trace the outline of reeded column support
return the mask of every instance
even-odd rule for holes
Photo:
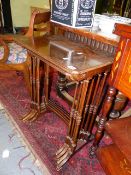
[[[57,164],[57,170],[60,170],[62,167],[68,160],[75,151],[75,148],[76,150],[79,134],[80,126],[82,118],[82,114],[84,107],[85,100],[89,82],[88,80],[85,80],[79,83],[76,83],[75,93],[70,116],[70,121],[68,130],[68,134],[65,141],[64,145],[58,150],[56,154]]]
[[[31,65],[30,73],[31,89],[31,109],[28,114],[24,115],[26,116],[23,116],[22,120],[25,121],[31,121],[31,122],[35,120],[36,120],[39,115],[41,111],[41,102],[40,87],[40,59],[37,58],[31,54],[30,53]]]

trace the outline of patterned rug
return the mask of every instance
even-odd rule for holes
[[[89,150],[91,143],[87,144],[81,149],[77,152],[72,157],[64,167],[58,172],[56,170],[55,157],[55,153],[63,144],[65,139],[66,131],[67,133],[67,128],[63,121],[57,117],[54,113],[49,112],[51,113],[41,114],[38,120],[32,123],[25,123],[20,120],[20,117],[28,112],[30,108],[30,99],[24,83],[23,76],[18,76],[15,71],[7,72],[2,71],[0,73],[0,100],[4,107],[10,114],[10,119],[18,130],[21,133],[29,148],[32,152],[37,158],[40,162],[40,164],[46,165],[46,166],[52,175],[58,175],[56,174],[63,175],[103,175],[105,174],[98,161],[96,158],[92,159],[89,158]],[[62,102],[59,98],[54,95],[57,101],[61,102],[62,105],[68,106],[65,102]],[[105,137],[102,142],[108,143],[109,140],[108,137]]]

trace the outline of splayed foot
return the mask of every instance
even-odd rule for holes
[[[32,109],[29,113],[22,117],[22,119],[24,122],[27,121],[33,121],[37,119],[38,115],[38,111],[36,109]]]
[[[62,167],[68,160],[71,156],[73,152],[72,151],[69,145],[65,143],[57,152],[56,154],[57,166],[57,171],[59,171]]]

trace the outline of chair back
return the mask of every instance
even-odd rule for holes
[[[42,35],[49,32],[50,29],[49,29],[50,13],[51,15],[50,10],[46,9],[43,9],[43,11],[41,11],[38,9],[34,9],[34,10],[31,15],[30,23],[28,31],[27,30],[26,36],[30,37],[39,36],[37,35]]]

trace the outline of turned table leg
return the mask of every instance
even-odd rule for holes
[[[110,114],[109,117],[110,119],[114,119],[119,118],[121,110],[125,107],[125,104],[127,100],[127,98],[124,94],[119,91],[118,90],[118,95],[117,93],[116,98],[114,104],[113,109]]]
[[[30,55],[31,63],[30,77],[31,83],[31,109],[29,113],[24,116],[23,116],[22,120],[25,121],[34,121],[38,116],[41,110],[40,107],[41,102],[40,91],[40,60],[34,56],[32,55]]]
[[[61,91],[68,89],[66,88],[67,80],[67,79],[65,75],[59,72],[58,75],[57,89],[57,92],[60,97],[63,97],[61,92],[63,92]]]
[[[77,146],[78,137],[79,135],[80,125],[82,117],[82,114],[84,106],[86,95],[87,90],[89,81],[87,80],[85,80],[79,83],[76,83],[75,93],[74,94],[74,98],[71,111],[70,117],[70,121],[68,130],[68,134],[65,141],[64,145],[58,150],[56,154],[57,164],[57,169],[59,170],[64,165],[74,152]]]
[[[85,107],[81,124],[81,129],[79,138],[84,141],[92,140],[94,138],[94,134],[93,136],[92,131],[95,121],[98,111],[98,109],[101,103],[101,100],[103,96],[103,91],[105,84],[107,78],[108,72],[103,73],[105,74],[99,74],[92,79],[90,81],[90,85],[87,93],[87,97]]]
[[[69,83],[66,77],[67,76],[59,72],[58,75],[58,79],[56,88],[58,96],[65,100],[70,104],[72,105],[73,101],[73,99],[71,95],[69,95],[68,90],[69,89],[73,87],[74,89],[75,83],[74,81],[70,82]]]
[[[104,126],[107,119],[107,117],[112,106],[113,101],[116,94],[116,89],[112,87],[109,87],[108,89],[106,98],[103,105],[102,110],[101,116],[99,121],[97,130],[95,136],[95,138],[93,144],[91,148],[90,155],[91,157],[95,155],[95,151],[97,148],[101,138],[102,138],[103,133],[104,129]]]

